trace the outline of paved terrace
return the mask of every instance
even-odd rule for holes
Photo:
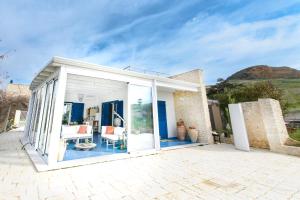
[[[21,150],[21,146],[19,142],[20,132],[0,133],[0,200],[7,200],[22,199],[31,200],[78,199],[82,200],[89,199],[135,199],[139,200],[144,199],[234,199],[300,199],[300,158],[291,156],[277,154],[261,150],[254,150],[249,153],[235,150],[233,146],[224,144],[165,151],[160,154],[116,161],[45,172],[37,173],[25,152]]]

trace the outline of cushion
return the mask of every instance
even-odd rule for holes
[[[106,134],[110,134],[113,135],[114,133],[114,127],[112,126],[107,126],[106,129]]]
[[[118,141],[120,138],[116,135],[110,134],[106,134],[102,137],[108,139],[115,141]]]
[[[125,130],[125,128],[121,127],[115,127],[114,132],[114,134],[119,136],[123,135],[123,134]]]
[[[80,125],[79,129],[78,130],[78,134],[86,134],[87,132],[87,126],[85,125]]]
[[[76,134],[78,132],[78,128],[80,127],[76,126],[73,126],[63,125],[62,128],[62,134]]]

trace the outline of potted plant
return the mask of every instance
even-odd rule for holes
[[[177,138],[180,140],[185,140],[186,134],[186,128],[184,124],[184,122],[181,118],[177,123]]]
[[[190,139],[193,143],[197,142],[198,136],[198,129],[197,131],[196,127],[192,126],[190,126],[188,130],[188,134]]]

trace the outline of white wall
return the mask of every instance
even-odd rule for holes
[[[166,101],[166,107],[167,119],[168,133],[168,137],[176,137],[177,135],[176,124],[175,111],[174,102],[173,91],[166,91],[158,90],[158,100],[165,101]]]

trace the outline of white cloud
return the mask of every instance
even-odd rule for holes
[[[255,64],[286,65],[299,68],[300,64],[300,42],[298,38],[300,33],[300,14],[286,15],[263,19],[247,20],[251,15],[268,16],[275,12],[292,6],[291,2],[281,1],[277,4],[269,3],[265,6],[261,6],[256,2],[224,14],[217,12],[209,12],[200,8],[188,21],[180,21],[188,12],[183,10],[194,6],[192,1],[180,1],[175,4],[169,5],[164,9],[160,9],[150,12],[150,7],[162,4],[160,1],[106,1],[92,1],[88,3],[81,1],[60,1],[48,3],[34,1],[23,3],[1,2],[0,13],[0,38],[4,41],[0,42],[0,53],[6,49],[17,49],[15,53],[10,54],[9,58],[0,62],[0,70],[7,70],[15,80],[29,82],[34,74],[54,55],[76,58],[101,64],[122,67],[129,65],[173,74],[197,67],[204,68],[208,84],[214,81],[219,77],[226,77],[240,68]],[[91,51],[91,48],[103,41],[109,44],[100,51]],[[222,7],[222,0],[213,7]]]
[[[237,70],[247,66],[259,64],[267,64],[277,66],[288,65],[299,69],[299,60],[298,56],[300,52],[300,40],[298,40],[300,33],[300,15],[293,15],[291,16],[286,16],[273,19],[233,24],[221,17],[211,16],[204,19],[200,16],[198,21],[195,17],[174,33],[173,37],[147,47],[139,52],[135,52],[134,49],[135,45],[120,45],[107,52],[113,52],[113,54],[121,54],[129,50],[133,51],[135,55],[135,61],[130,57],[119,62],[112,62],[111,65],[117,65],[124,66],[128,63],[138,66],[158,67],[157,70],[174,73],[198,67],[204,68],[207,81],[211,83],[215,81],[217,77],[226,77]],[[95,54],[99,59],[102,56],[107,57],[106,53],[99,52]],[[137,43],[142,41],[137,39]]]

